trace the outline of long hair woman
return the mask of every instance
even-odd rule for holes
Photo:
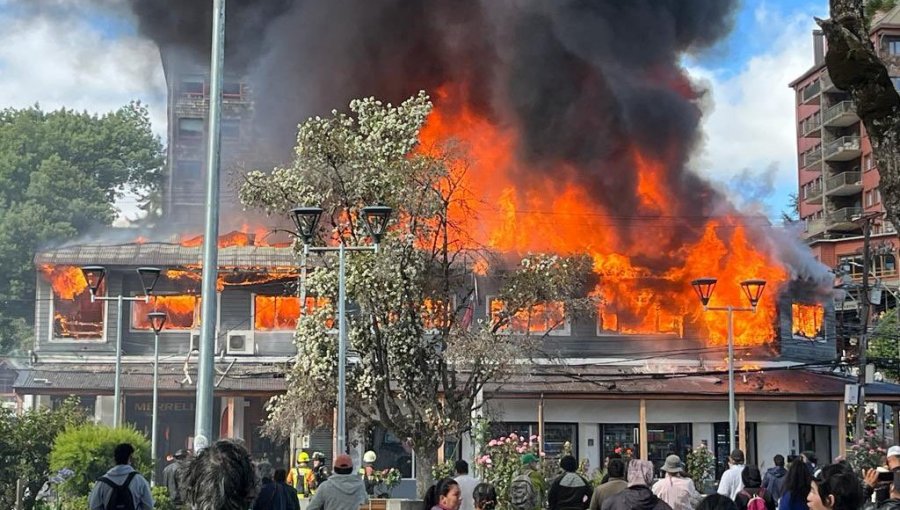
[[[495,510],[497,505],[497,495],[494,486],[488,483],[479,483],[474,489],[473,494],[474,506],[476,510]]]
[[[784,492],[778,503],[778,510],[808,510],[807,497],[811,487],[812,477],[806,464],[802,462],[796,461],[791,463],[785,478],[784,485]]]
[[[424,500],[423,510],[459,510],[461,499],[461,494],[459,485],[453,478],[443,478],[429,488],[426,493]]]

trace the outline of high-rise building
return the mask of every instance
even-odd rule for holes
[[[863,235],[861,217],[867,213],[884,211],[879,188],[879,172],[866,131],[856,112],[856,106],[848,93],[837,88],[831,80],[825,63],[826,41],[821,31],[814,31],[814,58],[812,67],[790,84],[795,91],[798,167],[798,213],[805,227],[805,238],[819,261],[836,269],[836,273],[858,281],[862,275],[862,253]],[[896,229],[890,222],[882,219],[875,222],[872,228],[871,280],[877,289],[886,291],[880,298],[872,300],[876,310],[888,303],[896,303],[898,285]],[[871,37],[880,56],[885,62],[896,85],[900,86],[900,5],[886,13],[879,14],[872,20]],[[852,284],[847,286],[846,300],[836,302],[836,311],[854,314],[858,306],[858,292]]]

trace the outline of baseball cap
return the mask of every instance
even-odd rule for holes
[[[522,465],[526,465],[534,463],[539,461],[540,460],[538,456],[533,453],[527,453],[521,456],[521,463]]]
[[[900,456],[900,445],[894,445],[889,448],[887,452],[887,456]]]
[[[342,454],[335,457],[333,463],[333,467],[339,469],[343,469],[352,468],[353,466],[352,460],[348,454]]]

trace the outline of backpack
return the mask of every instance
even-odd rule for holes
[[[509,500],[511,508],[515,510],[535,510],[539,505],[537,493],[530,475],[526,472],[515,477],[510,484],[509,493]]]
[[[750,495],[746,490],[742,491],[749,499],[747,506],[747,510],[766,510],[766,506],[765,501],[763,497],[765,493],[765,489],[760,489],[756,494]]]
[[[129,487],[132,480],[137,473],[136,471],[132,471],[127,476],[122,485],[117,485],[105,476],[101,477],[98,481],[106,484],[112,488],[112,492],[104,510],[135,510],[134,501],[134,497]]]

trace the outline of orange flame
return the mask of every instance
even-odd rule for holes
[[[301,315],[300,304],[300,298],[296,296],[283,296],[261,295],[257,294],[254,298],[254,325],[257,330],[294,330]],[[329,298],[320,298],[307,296],[305,309],[307,313],[312,313],[317,309],[330,303]],[[328,319],[325,324],[330,329],[333,325],[333,319]]]
[[[807,338],[815,338],[819,336],[824,323],[824,308],[820,305],[792,304],[792,331],[794,334],[801,335]]]
[[[199,325],[199,308],[200,296],[185,294],[181,295],[169,295],[153,296],[149,303],[141,301],[132,302],[132,328],[138,330],[151,330],[151,325],[147,315],[151,312],[164,312],[168,315],[163,330],[189,330]]]
[[[61,266],[41,265],[40,271],[51,285],[53,294],[53,322],[54,338],[94,339],[102,337],[105,307],[101,301],[91,302],[90,294],[87,283],[80,268],[73,266],[59,265]],[[98,294],[103,295],[105,285],[105,281],[98,290]]]
[[[666,212],[676,210],[677,199],[664,184],[669,162],[652,159],[633,146],[630,155],[636,172],[634,194],[639,200],[633,218],[613,217],[570,177],[580,170],[562,162],[552,171],[530,172],[521,167],[528,164],[516,158],[521,145],[515,130],[496,124],[468,108],[452,87],[446,86],[436,92],[435,108],[420,133],[419,153],[438,156],[443,148],[459,145],[465,149],[466,157],[450,163],[450,170],[465,191],[460,205],[451,205],[449,217],[478,244],[502,253],[523,255],[532,251],[565,254],[590,253],[600,282],[592,294],[600,299],[599,326],[602,331],[683,336],[689,328],[695,335],[706,331],[710,345],[726,343],[726,319],[713,311],[705,314],[689,282],[700,276],[718,276],[719,282],[712,305],[748,306],[738,283],[744,279],[763,278],[769,285],[757,312],[735,314],[736,345],[759,345],[773,340],[776,310],[774,297],[788,273],[770,254],[756,247],[740,216],[693,220],[666,216]],[[674,230],[689,232],[681,246],[673,246]],[[476,272],[483,273],[487,268],[477,265]]]

